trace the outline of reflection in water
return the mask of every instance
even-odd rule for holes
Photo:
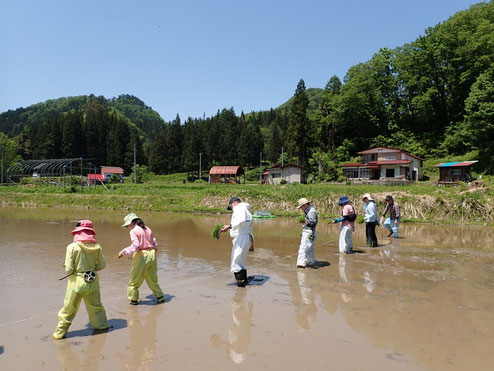
[[[348,279],[346,273],[347,265],[346,258],[346,254],[344,253],[340,253],[339,256],[339,268],[340,282],[342,286],[349,284],[348,283]],[[344,304],[350,302],[352,298],[349,291],[342,291],[341,294],[341,298]]]
[[[374,291],[375,287],[375,282],[372,278],[370,273],[367,271],[365,271],[364,274],[364,281],[363,285],[369,293],[372,293]]]
[[[103,359],[102,350],[105,344],[108,334],[103,332],[102,334],[91,336],[88,341],[86,351],[79,349],[83,343],[79,341],[69,341],[69,339],[55,342],[57,349],[57,357],[61,365],[63,370],[77,370],[81,369],[100,370],[100,361]]]
[[[308,274],[306,270],[302,270],[298,269],[297,272],[297,282],[299,287],[301,299],[296,301],[294,296],[295,312],[296,320],[299,330],[308,330],[315,319],[317,310],[314,299],[311,287],[307,281],[308,277],[307,276]]]
[[[160,313],[164,310],[164,305],[153,305],[149,311],[144,311],[143,308],[129,307],[127,315],[128,319],[127,323],[129,327],[131,348],[117,354],[125,370],[149,370],[156,359],[156,348],[155,350],[156,338],[157,320]]]
[[[211,335],[211,341],[214,347],[220,347],[224,348],[228,355],[234,363],[238,364],[243,362],[245,360],[251,341],[251,334],[253,314],[253,303],[249,301],[247,307],[245,304],[245,298],[247,291],[245,288],[237,288],[234,295],[230,301],[232,317],[232,322],[229,331],[229,341],[222,340],[220,336],[216,334]]]
[[[339,273],[341,282],[345,282],[344,283],[348,282],[348,280],[346,274],[346,258],[345,253],[340,253],[339,256]]]

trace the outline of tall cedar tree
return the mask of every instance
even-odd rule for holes
[[[307,131],[308,133],[308,123],[307,110],[309,102],[308,98],[305,92],[306,89],[305,84],[302,78],[297,85],[295,92],[290,114],[286,135],[286,141],[287,147],[290,153],[298,158],[298,163],[303,166],[307,150],[308,142]]]

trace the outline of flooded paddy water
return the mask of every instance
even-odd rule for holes
[[[494,364],[494,232],[492,228],[406,224],[400,226],[401,239],[390,239],[382,229],[377,229],[381,247],[365,249],[365,226],[358,224],[353,244],[364,252],[345,256],[337,252],[338,227],[319,221],[316,259],[330,264],[318,269],[299,269],[295,267],[301,226],[294,219],[284,218],[255,221],[255,250],[247,258],[248,274],[264,278],[256,285],[237,289],[229,272],[231,241],[227,234],[214,241],[208,235],[215,223],[229,223],[230,216],[146,213],[139,214],[152,229],[159,243],[158,262],[160,284],[166,295],[166,303],[156,306],[145,283],[141,288],[141,306],[130,306],[125,294],[132,261],[115,257],[119,250],[129,244],[128,232],[120,228],[125,213],[119,212],[0,208],[0,370],[103,370],[214,369],[313,370],[317,369],[360,370],[493,370]],[[65,339],[57,341],[51,339],[64,298],[66,281],[60,281],[66,245],[71,241],[70,231],[78,219],[93,219],[98,240],[103,247],[108,266],[100,273],[101,296],[112,329],[107,333],[92,336],[83,304]]]

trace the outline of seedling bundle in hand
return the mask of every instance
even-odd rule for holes
[[[220,231],[223,225],[222,224],[218,224],[212,229],[211,234],[211,238],[219,239],[220,235]]]

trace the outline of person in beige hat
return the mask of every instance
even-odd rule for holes
[[[366,228],[366,246],[378,247],[377,236],[375,232],[376,226],[379,225],[379,219],[377,207],[376,203],[373,199],[371,194],[367,193],[362,196],[362,199],[365,204],[364,209],[364,217]]]
[[[316,209],[310,204],[310,201],[305,198],[299,199],[297,208],[303,210],[305,217],[305,222],[304,222],[301,236],[301,240],[298,253],[297,263],[297,267],[300,268],[312,267],[315,263],[314,249],[314,245],[317,237],[316,228],[318,221],[318,217]]]
[[[127,256],[132,255],[132,268],[127,290],[127,294],[131,305],[139,305],[139,289],[145,279],[149,287],[152,291],[158,303],[165,303],[163,292],[158,283],[157,266],[156,252],[158,247],[157,241],[154,237],[152,230],[133,212],[124,217],[124,223],[121,228],[128,228],[130,235],[131,245],[125,248],[118,253],[118,257]]]

